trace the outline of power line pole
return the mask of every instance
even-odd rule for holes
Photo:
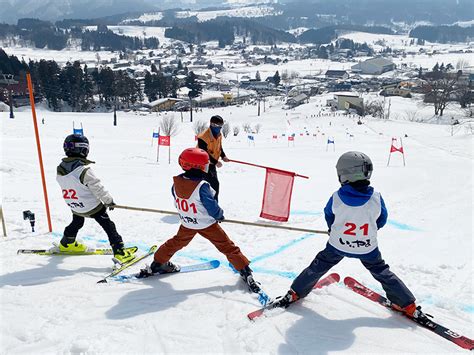
[[[117,116],[116,112],[117,106],[117,98],[115,95],[114,106],[114,118],[113,125],[116,126],[117,126]]]
[[[12,94],[12,90],[10,86],[9,87],[9,98],[10,114],[10,119],[14,119],[13,107]]]
[[[257,94],[258,108],[258,116],[260,116],[260,106],[261,98],[260,94]]]
[[[0,80],[7,84],[6,90],[8,91],[8,97],[10,112],[10,119],[13,119],[14,117],[13,106],[12,90],[13,90],[11,85],[15,83],[15,82],[13,79],[13,75],[9,74],[3,74],[3,80]]]

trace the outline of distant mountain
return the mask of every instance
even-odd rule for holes
[[[0,0],[0,23],[3,22],[13,24],[20,18],[36,18],[53,21],[69,18],[95,18],[108,16],[130,12],[142,12],[162,10],[173,8],[194,9],[227,5],[235,6],[238,5],[248,5],[257,2],[252,0],[142,0]],[[259,2],[276,2],[276,0],[264,0]]]
[[[42,20],[49,20],[54,21],[66,18],[93,18],[107,16],[132,11],[150,11],[157,8],[150,5],[144,0],[0,0],[0,22],[15,23],[20,18],[38,18]]]

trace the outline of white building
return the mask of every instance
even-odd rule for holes
[[[378,75],[395,69],[395,64],[391,61],[387,59],[380,57],[372,58],[367,60],[363,62],[359,62],[359,63],[351,67],[352,72],[356,73],[372,75]]]

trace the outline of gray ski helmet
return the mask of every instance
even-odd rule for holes
[[[361,152],[354,151],[350,151],[343,154],[338,160],[336,167],[339,180],[342,185],[352,182],[355,182],[361,180],[366,180],[370,179],[373,169],[373,165],[370,158],[365,154]]]

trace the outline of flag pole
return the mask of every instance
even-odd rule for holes
[[[405,163],[405,158],[402,139],[400,136],[400,141],[402,152],[402,154],[404,166],[406,166]]]
[[[317,234],[328,234],[328,231],[316,230],[302,228],[285,226],[260,223],[251,222],[238,220],[229,219],[225,219],[221,222],[226,223],[230,223],[261,227],[271,228],[278,229],[295,231],[312,233]],[[126,206],[121,205],[117,205],[113,207],[117,209],[122,209],[136,211],[158,213],[174,215],[179,215],[179,213],[174,211],[170,211],[157,209],[146,208]]]
[[[157,149],[157,162],[159,162],[159,153],[160,145],[159,141],[160,139],[160,127],[158,130],[158,134]]]
[[[273,168],[265,166],[247,162],[230,159],[229,158],[229,162],[232,162],[240,164],[248,165],[261,168],[269,169],[286,173],[294,174],[294,176],[299,177],[306,178],[304,179],[309,179],[309,177],[307,176],[302,175],[280,169]]]
[[[32,84],[30,72],[26,74],[32,113],[37,147],[38,155],[43,188],[43,192],[44,196],[46,209],[49,232],[52,232],[52,228],[50,212],[48,198],[47,190],[44,171],[41,148],[39,133],[37,123],[37,119],[36,115],[34,97]]]
[[[0,206],[0,217],[2,224],[3,236],[6,237],[7,237],[7,233],[6,228],[5,221],[3,213],[3,208],[1,204]]]

